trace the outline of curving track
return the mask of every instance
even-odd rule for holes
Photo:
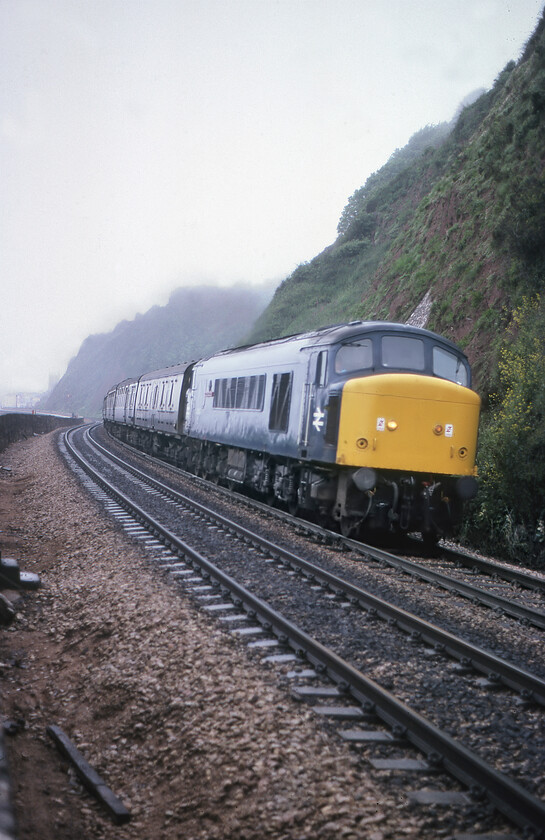
[[[178,496],[172,488],[153,486],[141,474],[136,481],[124,468],[90,452],[90,439],[77,445],[86,450],[86,459],[98,461],[98,469],[122,489],[116,504],[133,511],[117,515],[128,533],[143,528],[133,520],[147,521],[149,547],[156,553],[160,565],[241,637],[252,638],[256,650],[271,648],[274,657],[306,660],[312,667],[296,671],[301,684],[291,688],[297,699],[333,700],[336,706],[316,706],[318,714],[357,720],[360,726],[343,731],[343,736],[366,752],[373,743],[370,761],[378,769],[417,767],[427,788],[437,786],[436,771],[440,766],[469,788],[479,788],[496,808],[519,826],[538,834],[545,822],[545,807],[538,797],[544,795],[542,709],[545,693],[544,675],[532,674],[532,667],[518,667],[422,617],[417,616],[362,586],[370,566],[322,547],[318,564],[223,518]],[[513,621],[487,612],[487,623],[508,623],[518,660],[532,664],[543,642],[539,631],[520,627]],[[430,584],[405,580],[405,600],[419,602],[417,589]],[[393,565],[381,569],[383,595],[389,595]],[[442,781],[434,795],[467,795]],[[470,620],[476,607],[466,605],[460,624]],[[411,756],[411,743],[427,756],[426,762]],[[304,540],[307,556],[318,551]],[[442,601],[436,593],[432,614]],[[453,668],[449,655],[462,662]],[[513,755],[513,735],[519,740]],[[493,626],[487,632],[501,636]],[[263,532],[262,519],[256,526]]]

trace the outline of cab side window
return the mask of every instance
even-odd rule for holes
[[[337,352],[335,359],[335,372],[339,374],[367,369],[373,366],[373,358],[372,343],[370,339],[361,339],[350,343],[342,345]]]
[[[437,376],[467,387],[468,383],[468,375],[465,364],[461,358],[441,347],[434,346],[433,351],[433,373]]]

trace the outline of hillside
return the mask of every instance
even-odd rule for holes
[[[511,62],[499,75],[492,89],[464,108],[453,125],[429,127],[416,134],[405,148],[394,153],[386,165],[351,196],[340,219],[337,240],[309,263],[301,265],[281,285],[250,335],[250,340],[259,340],[342,320],[383,318],[405,322],[427,293],[432,306],[426,325],[463,345],[475,367],[478,388],[485,393],[495,384],[498,348],[513,311],[523,298],[543,288],[545,261],[545,21],[543,17],[518,63]]]
[[[238,343],[271,298],[272,289],[241,286],[226,288],[204,286],[178,289],[171,296],[166,306],[156,306],[133,320],[120,322],[111,333],[91,335],[83,343],[77,355],[70,362],[65,375],[39,407],[48,410],[77,413],[87,417],[100,417],[104,394],[112,385],[128,377],[161,367],[198,358]]]
[[[506,66],[489,92],[470,94],[453,123],[423,127],[350,197],[339,221],[337,240],[309,262],[301,265],[279,286],[274,295],[249,289],[179,289],[165,307],[156,307],[132,321],[120,323],[111,333],[87,338],[65,375],[44,403],[45,408],[97,416],[104,391],[113,383],[136,373],[207,354],[242,341],[259,341],[333,323],[361,318],[406,321],[424,298],[428,302],[426,325],[464,346],[475,370],[477,388],[486,395],[497,383],[497,357],[502,338],[517,306],[542,288],[545,272],[545,21],[543,17],[519,61]]]

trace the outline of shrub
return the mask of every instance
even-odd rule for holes
[[[525,300],[514,313],[507,339],[500,352],[499,366],[500,392],[491,398],[492,408],[483,421],[479,446],[480,491],[468,521],[468,535],[486,549],[505,556],[545,565],[545,376],[545,340],[543,328],[545,312],[545,305],[539,295]]]

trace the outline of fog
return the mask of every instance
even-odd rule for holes
[[[463,97],[478,87],[489,88],[508,61],[517,58],[539,19],[543,0],[410,0],[131,0],[0,0],[0,141],[1,145],[0,238],[0,393],[46,390],[50,373],[61,375],[87,335],[112,329],[118,321],[167,301],[172,290],[181,285],[278,282],[335,240],[337,222],[348,197],[422,126],[451,119]]]

